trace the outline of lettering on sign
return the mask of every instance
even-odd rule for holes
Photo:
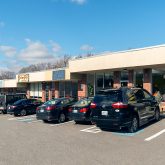
[[[18,75],[18,82],[29,82],[29,74],[24,74],[22,75]]]

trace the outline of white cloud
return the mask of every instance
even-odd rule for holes
[[[2,21],[0,21],[0,28],[3,28],[5,25],[6,24]]]
[[[5,56],[9,57],[13,57],[16,53],[16,49],[14,47],[8,46],[0,45],[0,52],[2,52]]]
[[[62,48],[61,47],[59,44],[53,41],[49,41],[51,45],[52,49],[52,51],[56,53],[61,51]]]
[[[21,50],[18,56],[18,58],[22,61],[27,62],[25,63],[31,64],[43,62],[49,62],[53,60],[54,58],[54,56],[52,55],[44,44],[38,41],[34,42],[28,39],[28,41],[26,38],[27,46],[26,48]]]
[[[77,4],[82,5],[87,2],[85,1],[87,0],[69,0],[72,2]]]
[[[80,49],[84,51],[90,51],[94,50],[94,47],[91,46],[87,44],[85,44],[81,46]]]

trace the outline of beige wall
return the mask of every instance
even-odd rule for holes
[[[126,68],[145,67],[153,66],[158,65],[165,65],[165,45],[159,45],[161,46],[150,47],[141,49],[137,49],[133,50],[125,51],[113,53],[107,53],[102,55],[85,58],[81,59],[73,60],[69,61],[69,65],[70,71],[71,73],[82,72],[93,71],[100,70],[104,70],[113,69],[111,70]]]
[[[70,72],[69,68],[66,68],[65,71],[65,80],[70,80]]]
[[[17,83],[16,79],[12,79],[10,80],[4,80],[4,88],[12,88],[17,87]]]

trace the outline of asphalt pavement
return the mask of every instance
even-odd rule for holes
[[[125,131],[102,131],[94,125],[76,124],[72,121],[60,124],[56,123],[44,123],[41,121],[36,120],[35,115],[32,115],[24,117],[14,117],[10,115],[4,115],[0,114],[0,161],[0,165],[165,165],[165,120],[164,116],[159,122],[153,122],[143,127],[137,132],[132,134]]]

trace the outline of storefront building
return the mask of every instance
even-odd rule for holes
[[[0,80],[0,93],[27,93],[27,98],[36,98],[40,99],[44,102],[48,100],[53,98],[66,97],[73,97],[77,98],[93,96],[101,89],[116,88],[123,86],[134,87],[142,87],[146,89],[151,93],[153,92],[153,88],[158,87],[162,95],[165,94],[165,45],[161,45],[157,46],[138,49],[109,53],[102,54],[84,58],[71,60],[69,62],[69,68],[61,68],[57,69],[40,71],[36,72],[32,72],[21,74],[16,75],[16,79],[10,80]]]
[[[40,99],[44,102],[48,100],[53,98],[66,97],[77,97],[77,81],[75,80],[71,80],[70,77],[70,73],[68,68],[59,68],[61,69],[33,72],[29,73],[19,74],[16,76],[16,80],[18,85],[23,84],[27,87],[27,97],[30,98],[35,98]]]
[[[79,97],[83,97],[95,95],[100,89],[117,88],[122,86],[135,87],[142,87],[152,93],[154,87],[158,87],[163,95],[165,92],[165,45],[160,45],[158,46],[150,47],[125,51],[118,52],[112,53],[107,53],[85,58],[79,59],[69,61],[69,68],[72,76],[79,74],[83,75],[79,86],[85,86],[77,93],[80,93]]]

